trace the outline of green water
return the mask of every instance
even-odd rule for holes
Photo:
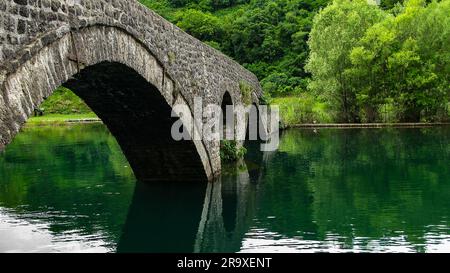
[[[284,132],[280,140],[280,150],[272,153],[260,153],[255,143],[249,145],[247,164],[237,167],[228,167],[221,179],[212,184],[141,183],[136,181],[114,138],[101,123],[57,127],[26,127],[0,156],[0,252],[262,252],[314,252],[318,251],[407,252],[450,252],[450,127],[418,129],[354,129],[292,130]]]

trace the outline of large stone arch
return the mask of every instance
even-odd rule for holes
[[[186,104],[190,109],[194,109],[194,97],[202,97],[203,107],[209,104],[220,105],[222,90],[228,90],[236,106],[248,103],[241,89],[241,84],[251,88],[251,102],[257,102],[262,93],[258,80],[254,75],[223,54],[199,41],[134,0],[7,0],[0,3],[0,149],[9,143],[25,121],[33,107],[45,98],[60,84],[66,83],[76,89],[76,84],[70,78],[82,71],[100,63],[121,64],[133,70],[150,84],[160,91],[169,106],[178,103]],[[208,179],[217,176],[221,171],[220,152],[220,141],[193,141]],[[44,80],[36,80],[40,75]],[[210,121],[203,119],[203,124]]]
[[[64,85],[71,89],[87,103],[102,119],[117,139],[125,155],[133,168],[138,179],[143,180],[207,180],[212,178],[214,174],[206,147],[201,141],[174,141],[170,135],[170,129],[175,119],[171,117],[171,106],[175,103],[187,104],[181,93],[176,92],[173,81],[165,72],[159,61],[140,43],[127,33],[113,27],[95,26],[68,33],[41,50],[32,58],[23,63],[16,71],[8,76],[4,85],[6,92],[2,102],[6,110],[2,116],[5,127],[2,131],[2,140],[8,143],[24,124],[35,108],[59,86]],[[78,42],[83,47],[76,47]]]

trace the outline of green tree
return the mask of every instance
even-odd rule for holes
[[[374,110],[377,105],[382,102],[382,98],[390,98],[394,103],[400,121],[413,121],[443,119],[440,117],[445,111],[449,94],[449,64],[450,20],[448,15],[450,11],[450,1],[433,2],[427,6],[424,0],[411,0],[406,2],[402,11],[396,16],[389,16],[384,20],[369,29],[356,47],[351,52],[353,84],[361,90],[362,104],[370,106]]]
[[[204,41],[211,41],[215,39],[222,34],[222,28],[219,21],[217,17],[209,13],[205,13],[201,11],[193,9],[188,9],[177,13],[176,15],[177,25],[184,30],[190,34]]]
[[[341,0],[335,0],[332,4],[328,6],[316,15],[308,42],[310,49],[310,54],[306,68],[312,75],[312,80],[309,86],[311,90],[326,97],[338,110],[338,114],[337,120],[341,122],[360,122],[357,100],[357,92],[354,88],[351,75],[352,63],[350,57],[350,53],[361,37],[365,34],[366,30],[385,17],[384,13],[376,6],[368,4],[366,0],[357,0],[353,1]]]
[[[304,69],[308,53],[307,39],[312,25],[312,20],[317,10],[325,5],[329,1],[281,0],[270,1],[264,0],[255,0],[250,3],[246,10],[229,23],[226,28],[227,38],[223,40],[222,47],[225,53],[231,56],[244,65],[258,76],[269,89],[263,88],[272,95],[285,95],[290,93],[285,90],[304,90],[306,86],[306,80],[297,80],[309,78],[309,74]],[[280,87],[278,79],[281,74],[291,79],[284,81],[290,85]],[[273,88],[275,86],[282,88]]]
[[[395,33],[394,33],[381,24],[377,24],[367,30],[365,35],[352,50],[350,54],[350,59],[352,63],[352,67],[347,69],[346,73],[350,80],[353,90],[356,90],[357,105],[361,108],[364,117],[364,121],[369,122],[373,122],[377,120],[378,116],[378,106],[384,102],[389,93],[388,91],[392,83],[389,79],[388,72],[388,56],[392,53],[391,48],[387,45],[395,40]]]

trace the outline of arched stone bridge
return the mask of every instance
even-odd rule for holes
[[[176,119],[171,118],[171,109],[175,103],[187,105],[192,112],[195,96],[201,96],[204,104],[221,104],[224,94],[228,91],[234,105],[257,103],[262,92],[257,78],[234,61],[212,48],[192,37],[136,1],[124,0],[1,0],[0,8],[0,149],[4,148],[20,130],[30,115],[57,87],[64,85],[72,90],[87,103],[105,123],[116,138],[133,169],[137,178],[143,180],[210,180],[220,173],[220,143],[216,141],[173,141],[169,130]],[[251,92],[241,92],[243,82],[250,88]]]

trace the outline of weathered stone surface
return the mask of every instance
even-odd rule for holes
[[[243,96],[239,87],[239,82],[246,81],[253,89],[252,102],[257,103],[262,91],[256,77],[226,56],[185,33],[136,1],[114,0],[7,0],[0,2],[0,148],[6,146],[18,132],[34,109],[59,86],[64,84],[70,87],[91,106],[94,111],[101,116],[118,140],[137,176],[146,179],[199,179],[199,166],[203,167],[203,175],[209,179],[220,173],[219,141],[172,142],[166,138],[168,125],[172,120],[161,113],[169,114],[172,105],[177,102],[186,104],[192,111],[195,96],[201,96],[205,105],[209,103],[220,105],[225,92],[230,93],[234,104],[243,104]],[[154,130],[141,129],[150,122],[157,124]],[[139,132],[150,138],[145,146]],[[140,144],[147,152],[136,151]],[[155,109],[159,109],[160,113],[155,113]]]

